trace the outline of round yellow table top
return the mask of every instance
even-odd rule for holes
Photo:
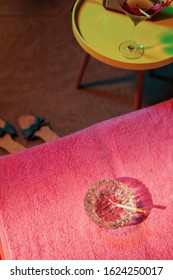
[[[109,65],[130,70],[144,70],[157,68],[169,64],[173,62],[173,7],[169,7],[161,11],[150,20],[143,21],[137,25],[135,34],[136,40],[144,46],[144,53],[142,57],[138,59],[129,59],[122,57],[119,51],[119,45],[124,41],[132,39],[133,31],[133,23],[127,15],[105,9],[102,4],[102,0],[77,0],[73,8],[72,15],[72,26],[74,34],[78,42],[83,49],[92,56],[101,61]]]

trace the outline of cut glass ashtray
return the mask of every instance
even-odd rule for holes
[[[137,208],[135,198],[133,193],[131,189],[125,184],[115,180],[104,180],[96,183],[89,188],[85,196],[84,201],[84,206],[87,214],[93,222],[95,222],[98,226],[106,228],[116,228],[121,227],[128,224],[132,218],[136,211],[145,213],[144,209]]]

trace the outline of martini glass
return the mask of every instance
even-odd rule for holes
[[[144,47],[139,43],[135,41],[135,34],[136,26],[141,22],[147,19],[149,19],[160,10],[164,7],[163,6],[164,1],[160,0],[119,0],[119,3],[122,9],[129,17],[132,20],[134,27],[132,40],[126,41],[120,44],[119,49],[120,52],[123,57],[130,59],[137,59],[141,57],[143,55],[144,51]]]

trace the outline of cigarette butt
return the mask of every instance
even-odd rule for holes
[[[116,206],[120,208],[131,210],[136,212],[140,212],[146,214],[146,210],[141,208],[134,207],[122,204],[116,203],[114,203],[110,198],[109,201],[110,201]]]

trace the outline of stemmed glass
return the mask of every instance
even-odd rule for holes
[[[134,25],[133,39],[128,41],[126,41],[120,44],[119,49],[120,52],[123,57],[130,59],[135,59],[139,58],[143,55],[144,51],[144,47],[139,43],[135,41],[135,30],[137,25],[141,22],[147,19],[149,19],[155,14],[163,8],[166,7],[165,1],[159,0],[119,0],[119,3],[122,9],[129,17],[132,21]],[[166,1],[166,3],[169,3],[173,1],[171,1]]]

